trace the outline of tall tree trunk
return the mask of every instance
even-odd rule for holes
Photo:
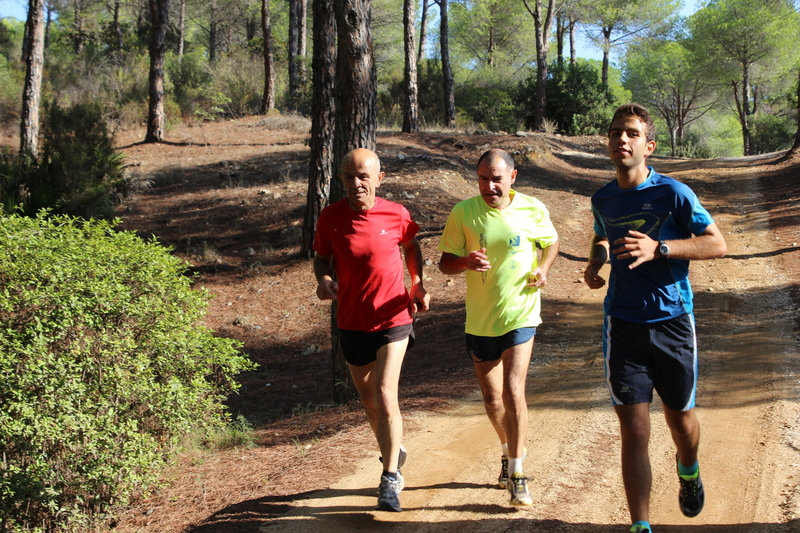
[[[456,124],[456,117],[453,74],[450,62],[449,45],[448,4],[448,0],[437,0],[440,10],[440,49],[442,66],[443,84],[444,108],[444,125],[448,128],[455,128]]]
[[[570,54],[570,64],[574,65],[577,57],[576,42],[576,32],[575,28],[578,21],[576,19],[570,18],[569,25],[569,32]]]
[[[610,38],[613,28],[609,27],[603,27],[602,30],[603,38],[602,45],[603,55],[601,77],[601,82],[604,87],[608,87],[609,65],[609,59],[611,43]]]
[[[79,2],[73,2],[73,28],[75,34],[73,44],[74,51],[76,54],[80,54],[83,48],[84,42],[84,29],[83,24],[84,20],[84,16]]]
[[[526,8],[533,17],[535,26],[537,69],[537,75],[535,105],[534,131],[543,131],[546,117],[546,86],[548,71],[548,59],[550,30],[555,12],[554,0],[548,0],[546,12],[542,14],[542,0],[534,0],[534,9],[530,7],[528,0],[523,0]]]
[[[798,69],[798,80],[796,96],[797,96],[797,117],[798,129],[797,129],[795,141],[791,150],[792,153],[796,153],[800,152],[800,69]]]
[[[178,52],[178,57],[180,61],[184,53],[185,41],[185,34],[186,20],[185,16],[186,0],[179,0],[179,14],[178,29],[179,33]]]
[[[371,31],[371,0],[334,0],[338,41],[335,90],[336,102],[334,156],[334,169],[338,170],[346,152],[359,147],[375,150],[377,129],[376,78]],[[336,318],[338,309],[335,300],[332,306],[332,351],[334,378],[334,401],[341,404],[356,398],[356,391],[341,349]],[[331,183],[330,201],[334,202],[344,197],[344,191],[340,180],[334,178]]]
[[[44,39],[44,49],[47,50],[50,44],[50,33],[52,21],[53,7],[51,2],[46,2],[45,10],[46,12],[46,19]]]
[[[209,62],[212,64],[216,62],[218,35],[218,21],[216,0],[212,0],[209,5],[209,46],[208,44]]]
[[[302,0],[289,0],[289,17],[288,40],[287,46],[288,52],[288,75],[289,105],[290,109],[296,110],[297,106],[297,97],[300,86],[300,79],[298,66],[299,22],[299,17],[300,9],[299,5]]]
[[[262,12],[261,21],[263,40],[264,73],[265,75],[264,90],[261,109],[261,114],[266,114],[275,107],[275,78],[274,61],[272,45],[270,9],[269,0],[262,0]]]
[[[27,21],[25,28],[25,36],[27,43],[26,72],[22,100],[22,110],[20,140],[20,154],[36,158],[38,154],[39,116],[44,48],[44,0],[29,0]]]
[[[338,168],[345,154],[351,150],[360,147],[375,150],[377,123],[376,68],[373,57],[373,44],[371,32],[371,0],[335,0],[338,43],[336,78],[336,125],[335,168]],[[344,197],[343,189],[340,184],[331,190],[331,203]]]
[[[313,29],[312,81],[313,89],[312,110],[311,117],[310,162],[309,183],[304,221],[301,254],[309,259],[313,257],[313,243],[317,220],[322,209],[329,204],[331,183],[335,179],[334,162],[335,102],[336,58],[336,23],[334,7],[334,0],[313,0]]]
[[[117,52],[122,52],[123,46],[123,36],[120,21],[120,14],[121,4],[119,0],[114,1],[113,16],[113,27],[115,38],[115,43]]]
[[[418,51],[417,56],[417,64],[420,64],[423,58],[424,54],[424,48],[426,44],[427,32],[427,18],[429,5],[427,0],[422,0],[421,5],[422,9],[420,23],[420,35]]]
[[[741,94],[740,96],[738,84],[736,81],[732,81],[732,87],[739,120],[742,133],[743,151],[744,156],[750,155],[751,147],[751,136],[748,122],[749,118],[747,112],[746,112],[749,108],[745,99],[748,97],[747,91],[743,88],[741,90]]]
[[[144,142],[159,142],[163,140],[165,132],[166,120],[164,109],[164,60],[166,49],[166,36],[168,23],[169,5],[169,0],[149,0],[149,5],[151,20],[150,65],[148,86],[149,90],[149,107],[146,136]]]
[[[404,29],[405,63],[404,78],[405,90],[404,115],[402,131],[408,133],[415,133],[419,131],[418,107],[417,64],[415,40],[415,10],[416,0],[404,0]]]
[[[301,85],[304,85],[306,81],[306,62],[305,62],[307,55],[307,29],[308,7],[308,0],[299,0],[299,5],[298,41],[299,71],[298,73]]]
[[[560,12],[556,18],[556,34],[557,56],[557,64],[559,68],[563,67],[564,61],[564,48],[567,29],[567,16]]]

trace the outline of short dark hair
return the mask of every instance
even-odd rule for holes
[[[512,156],[504,150],[495,148],[486,151],[481,155],[476,166],[477,169],[484,160],[486,160],[490,163],[498,159],[502,159],[506,164],[508,172],[515,169],[515,162]]]
[[[656,140],[656,130],[655,125],[649,112],[644,106],[636,103],[630,103],[619,106],[612,117],[611,123],[609,126],[609,134],[610,132],[611,126],[617,119],[631,117],[635,117],[642,121],[645,125],[646,140],[649,142]]]

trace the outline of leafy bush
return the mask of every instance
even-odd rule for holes
[[[593,65],[584,61],[578,61],[573,64],[567,64],[560,67],[555,63],[548,69],[546,117],[557,123],[560,130],[571,135],[604,134],[613,113],[614,96],[601,82],[599,74]],[[527,110],[526,126],[530,127],[534,124],[535,114],[536,73],[534,70],[529,77],[519,88],[519,98],[521,106]]]
[[[704,140],[699,134],[690,131],[684,134],[681,144],[677,148],[677,156],[696,159],[702,159],[711,158],[712,154],[709,148],[705,145]],[[668,141],[663,146],[669,146]]]
[[[206,120],[213,120],[223,116],[242,116],[258,112],[263,94],[263,64],[248,56],[241,50],[221,55],[218,61],[210,65],[201,50],[180,57],[169,55],[166,67],[168,78],[167,91],[171,94],[184,117],[194,117]],[[310,102],[310,82],[304,96],[295,95],[300,101],[304,98]]]
[[[122,194],[125,186],[123,155],[113,149],[112,137],[105,122],[101,108],[97,103],[90,102],[77,104],[68,109],[63,109],[56,104],[51,104],[47,110],[42,132],[43,146],[41,157],[37,160],[23,159],[13,156],[7,150],[0,160],[0,200],[7,213],[20,206],[23,213],[30,216],[45,208],[61,213],[87,217],[106,217],[111,214],[116,194]]]
[[[797,129],[797,125],[795,121],[783,116],[771,114],[760,114],[756,116],[751,125],[752,139],[752,154],[768,153],[788,149],[792,147]]]
[[[169,86],[172,90],[172,95],[184,116],[193,116],[199,110],[204,108],[216,92],[216,88],[213,84],[213,74],[206,60],[200,52],[185,55],[179,59],[175,56],[170,55],[166,63],[166,73],[169,80]]]
[[[4,531],[78,529],[81,521],[113,504],[124,504],[132,493],[152,483],[160,465],[180,438],[196,427],[215,428],[224,425],[223,394],[238,388],[232,377],[250,366],[233,340],[219,338],[201,324],[209,296],[206,291],[192,290],[182,262],[156,243],[145,243],[130,232],[116,232],[108,221],[89,221],[44,213],[34,219],[17,215],[0,217],[0,443],[0,520]]]
[[[0,54],[0,124],[4,124],[19,121],[21,113],[21,96],[24,85],[20,69],[15,68],[9,62],[4,55]]]
[[[457,108],[465,113],[475,122],[492,131],[501,131],[512,132],[517,130],[522,122],[517,114],[517,107],[514,101],[513,94],[516,88],[511,84],[504,85],[498,84],[463,85],[457,86],[455,96]]]
[[[433,59],[423,59],[418,66],[418,95],[420,111],[420,118],[421,124],[431,124],[442,123],[444,120],[443,78],[440,61]],[[400,89],[402,92],[402,82],[400,82]],[[402,97],[402,93],[398,94]]]

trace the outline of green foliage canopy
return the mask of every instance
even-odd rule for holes
[[[145,243],[132,233],[114,231],[110,222],[90,221],[43,214],[38,217],[0,216],[0,454],[0,520],[10,532],[30,528],[52,529],[127,500],[130,494],[151,482],[172,445],[193,428],[218,426],[223,418],[222,396],[238,387],[232,378],[250,365],[233,340],[216,337],[201,324],[209,294],[190,288],[191,280],[184,275],[185,264],[156,243]]]

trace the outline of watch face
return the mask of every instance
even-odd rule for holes
[[[664,242],[661,242],[659,246],[659,251],[662,256],[667,256],[669,253],[669,249],[668,245]]]

